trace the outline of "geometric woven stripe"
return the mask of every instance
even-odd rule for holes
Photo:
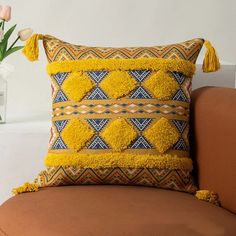
[[[150,123],[152,120],[151,118],[132,118],[130,119],[133,124],[134,124],[139,131],[143,131]]]
[[[49,167],[45,170],[40,173],[35,181],[40,187],[67,185],[100,184],[107,184],[130,185],[135,185],[150,186],[164,188],[192,193],[196,191],[192,178],[188,171],[184,170],[171,170],[167,169],[145,168],[118,168],[120,167],[112,168],[92,169],[88,168],[84,169],[74,166],[66,167],[58,166],[60,167]]]
[[[60,136],[59,138],[57,138],[52,147],[52,149],[67,149],[67,147],[65,143],[64,142]]]
[[[99,100],[106,99],[108,98],[106,94],[99,88],[95,88],[87,98],[89,100]]]
[[[130,98],[135,99],[147,99],[152,98],[150,94],[142,87],[138,87],[130,96]]]
[[[60,87],[62,85],[68,74],[69,73],[58,73],[53,76],[56,81]]]
[[[88,74],[92,80],[93,79],[96,83],[100,83],[101,81],[108,73],[107,71],[89,71]]]
[[[136,141],[132,144],[130,148],[133,149],[151,149],[152,147],[150,143],[148,143],[148,142],[143,136],[139,136],[141,137],[138,137]]]
[[[65,94],[60,90],[59,90],[54,100],[54,103],[63,102],[68,100]]]
[[[169,104],[159,104],[154,102],[149,104],[148,100],[146,103],[118,103],[110,104],[109,102],[105,103],[101,103],[95,104],[96,103],[86,104],[82,103],[73,105],[64,106],[58,105],[58,108],[54,103],[53,113],[53,117],[57,117],[66,115],[77,114],[100,114],[98,115],[106,114],[104,115],[113,114],[133,114],[137,113],[142,114],[148,113],[150,114],[179,115],[184,118],[188,117],[189,113],[189,109],[188,104],[178,105],[173,104],[175,103]]]
[[[87,119],[88,123],[98,132],[102,130],[104,126],[108,123],[109,119]]]
[[[62,131],[68,122],[68,120],[57,120],[59,121],[54,121],[54,125],[55,125],[59,133]]]
[[[151,73],[151,71],[149,70],[130,70],[129,72],[133,77],[134,78],[139,82],[143,82],[143,80],[147,78]]]

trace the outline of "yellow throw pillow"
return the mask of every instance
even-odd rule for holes
[[[32,188],[26,185],[25,191],[33,191],[39,187],[78,184],[120,184],[152,186],[193,193],[196,191],[191,174],[192,168],[192,161],[189,155],[189,108],[192,77],[195,71],[195,62],[204,42],[204,39],[194,39],[181,43],[164,46],[119,48],[109,48],[80,46],[67,43],[49,35],[33,35],[26,45],[23,52],[31,61],[38,60],[38,40],[42,39],[48,61],[47,72],[51,78],[53,103],[51,135],[49,149],[45,159],[45,164],[47,168],[38,175]],[[203,68],[206,72],[218,70],[219,66],[218,59],[212,46],[207,40],[207,52]],[[23,192],[22,188],[17,192]]]

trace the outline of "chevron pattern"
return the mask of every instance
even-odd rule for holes
[[[204,40],[200,39],[195,39],[187,41],[182,43],[169,45],[165,46],[143,47],[121,48],[113,48],[95,47],[91,47],[81,46],[69,44],[51,36],[44,36],[44,46],[47,53],[47,57],[49,62],[55,61],[66,60],[73,60],[93,58],[100,58],[104,59],[113,58],[121,59],[134,58],[149,58],[153,57],[162,58],[179,58],[187,60],[193,63],[195,63],[200,50],[203,44]]]
[[[150,123],[152,120],[151,118],[132,118],[130,119],[133,124],[134,124],[139,131],[143,131]]]
[[[64,142],[60,136],[59,139],[58,137],[52,147],[53,151],[55,149],[60,149],[58,150],[63,149],[67,149],[67,147],[65,143]]]
[[[139,136],[134,142],[131,146],[130,148],[133,149],[151,149],[152,147],[150,143],[142,136]]]
[[[68,74],[69,73],[58,73],[53,76],[59,86],[61,86],[66,78]]]
[[[91,141],[92,142],[88,145],[88,149],[108,149],[109,147],[101,137],[97,136]]]
[[[106,99],[108,98],[106,94],[99,88],[95,88],[89,95],[87,98],[89,100],[99,100]]]
[[[110,120],[106,119],[87,119],[88,123],[98,132],[101,131],[108,122]]]
[[[60,120],[58,121],[54,121],[54,125],[56,126],[58,132],[60,133],[65,127],[68,122],[68,120]]]
[[[54,102],[54,103],[63,102],[67,101],[68,99],[64,93],[60,90],[59,90],[55,97]]]
[[[147,168],[145,169],[141,168],[137,169],[131,168],[116,168],[94,169],[83,169],[73,166],[75,167],[48,167],[46,171],[41,172],[35,182],[41,187],[64,185],[103,184],[133,185],[140,185],[157,187],[173,189],[179,191],[183,191],[193,193],[196,189],[193,184],[193,180],[190,176],[188,171],[178,170],[156,169]]]
[[[92,80],[93,80],[97,83],[99,83],[103,80],[106,75],[108,75],[108,72],[106,71],[92,71],[88,72],[88,74]]]
[[[143,82],[151,73],[151,71],[149,70],[131,70],[130,73],[133,77],[134,78],[139,82]]]
[[[151,95],[142,87],[138,87],[132,94],[131,92],[130,98],[135,99],[150,99],[151,97]]]

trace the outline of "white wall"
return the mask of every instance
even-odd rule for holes
[[[236,21],[235,17],[236,7],[236,0],[230,0],[127,0],[26,0],[7,0],[0,3],[12,5],[12,19],[9,25],[14,23],[18,23],[18,29],[25,27],[32,27],[35,32],[51,34],[69,42],[88,45],[115,46],[127,46],[167,44],[182,41],[196,37],[201,37],[209,39],[214,43],[222,60],[236,63]],[[9,77],[8,114],[12,115],[27,114],[35,114],[44,113],[49,114],[50,106],[50,83],[45,71],[46,59],[43,51],[41,47],[40,61],[36,63],[29,63],[19,52],[6,60],[15,66],[15,72]]]

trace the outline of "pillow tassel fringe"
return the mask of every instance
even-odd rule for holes
[[[220,206],[220,204],[218,194],[215,193],[215,192],[207,190],[199,190],[197,191],[196,192],[195,197],[200,200],[201,200],[211,203],[215,205]]]
[[[207,39],[204,44],[206,48],[206,51],[202,67],[203,72],[207,72],[206,73],[210,72],[214,72],[220,69],[220,64],[219,59],[217,53],[215,49],[212,45]]]
[[[33,35],[27,40],[25,45],[22,51],[22,52],[28,59],[28,60],[33,62],[34,61],[38,60],[39,52],[38,44],[38,40],[42,40],[43,39],[43,35],[41,34],[35,34]]]
[[[16,188],[13,188],[12,193],[14,195],[15,195],[27,192],[35,192],[39,190],[39,186],[35,183],[31,183],[27,182],[23,184],[23,185]]]

